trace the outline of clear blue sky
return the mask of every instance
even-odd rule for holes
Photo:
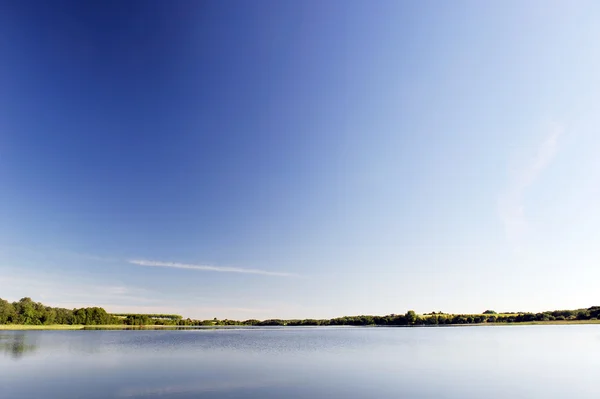
[[[600,3],[592,1],[424,2],[380,1],[276,1],[248,2],[189,1],[67,2],[8,1],[0,3],[0,296],[14,301],[24,295],[45,303],[66,307],[99,305],[113,311],[165,311],[203,318],[321,317],[430,311],[470,312],[588,307],[600,303],[600,130]]]

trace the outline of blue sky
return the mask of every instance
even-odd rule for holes
[[[168,311],[201,318],[329,317],[345,315],[435,311],[470,312],[588,307],[598,303],[600,220],[600,90],[599,5],[595,2],[470,2],[262,1],[257,3],[185,2],[48,3],[23,1],[0,5],[0,297],[15,300],[25,295],[55,306],[101,305],[112,311]]]

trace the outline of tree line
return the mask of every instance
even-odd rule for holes
[[[58,324],[73,325],[103,325],[120,324],[119,318],[106,312],[103,308],[97,307],[93,307],[74,309],[69,309],[46,306],[38,302],[34,302],[31,298],[26,297],[12,303],[0,298],[0,324],[46,325]]]
[[[448,314],[441,312],[436,312],[420,315],[411,310],[403,314],[393,314],[385,316],[376,316],[366,315],[341,317],[330,319],[294,319],[290,320],[278,319],[260,320],[252,319],[241,321],[214,318],[210,320],[183,319],[181,315],[157,314],[111,314],[99,307],[91,307],[75,309],[69,309],[46,306],[27,297],[11,303],[0,298],[0,324],[49,325],[54,324],[77,325],[120,325],[143,326],[159,325],[174,326],[362,326],[410,326],[500,323],[513,323],[543,321],[584,320],[600,320],[600,306],[594,306],[586,309],[549,311],[540,313],[520,312],[511,312],[499,313],[488,309],[481,314]]]
[[[89,326],[100,325],[176,325],[183,317],[179,315],[165,314],[111,314],[101,307],[93,307],[69,309],[57,307],[51,307],[35,301],[28,297],[26,297],[14,302],[10,302],[0,298],[0,324],[43,325],[51,325],[55,324],[70,325],[85,325]]]
[[[373,316],[369,315],[353,316],[348,316],[330,319],[294,319],[290,320],[278,319],[259,320],[251,319],[243,321],[214,319],[210,320],[202,320],[182,319],[178,321],[177,325],[186,326],[322,326],[416,326],[439,325],[449,325],[499,323],[514,323],[544,321],[591,320],[600,319],[600,306],[596,306],[586,309],[549,311],[540,313],[522,312],[512,312],[498,313],[489,309],[481,314],[447,314],[440,312],[434,312],[423,315],[418,315],[412,310],[400,315],[393,314],[385,316]]]

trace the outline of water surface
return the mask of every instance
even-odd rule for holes
[[[479,398],[600,398],[600,325],[575,326],[518,326],[407,328],[303,328],[228,330],[143,331],[0,331],[0,398],[49,399],[168,398],[178,399],[225,398]]]

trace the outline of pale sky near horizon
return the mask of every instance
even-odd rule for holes
[[[137,1],[100,3],[15,1],[0,3],[0,298],[15,300],[25,296],[58,307],[102,306],[113,312],[168,312],[196,318],[262,319],[422,312],[539,311],[600,305],[600,40],[600,3],[592,1],[418,2],[382,1],[264,1],[253,2]]]

